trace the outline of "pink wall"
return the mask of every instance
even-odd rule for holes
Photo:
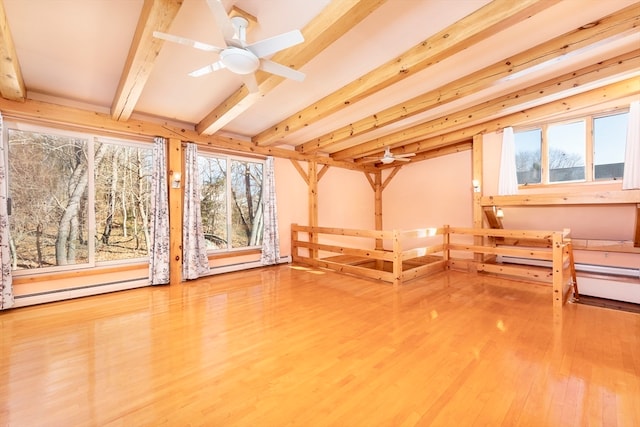
[[[403,166],[386,188],[382,194],[383,204],[383,228],[387,230],[398,229],[405,230],[424,227],[438,227],[446,224],[454,226],[470,227],[472,222],[471,152],[467,151]],[[383,175],[383,182],[389,172]]]
[[[290,230],[292,222],[302,225],[308,225],[308,195],[307,184],[299,173],[288,159],[275,158],[274,164],[275,172],[276,192],[278,215],[278,223],[280,239],[280,252],[281,256],[287,256],[291,254],[291,244],[290,246],[291,234]],[[301,167],[306,171],[307,166],[306,162],[301,162]]]
[[[318,187],[318,225],[326,227],[365,229],[375,229],[375,202],[374,191],[363,172],[333,167],[329,169],[319,182]]]

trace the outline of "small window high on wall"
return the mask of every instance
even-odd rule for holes
[[[263,222],[262,199],[263,167],[262,161],[240,159],[216,155],[199,154],[198,158],[201,192],[201,211],[204,231],[208,249],[212,251],[225,251],[237,249],[258,248],[262,245]]]
[[[13,268],[17,273],[24,271],[52,271],[70,268],[92,267],[98,264],[147,261],[149,243],[148,222],[152,150],[150,144],[107,139],[92,135],[7,123],[5,139],[8,148],[7,162],[10,208],[11,253]]]
[[[621,179],[624,166],[627,121],[628,112],[623,113],[596,115],[560,122],[549,123],[526,128],[516,129],[514,133],[516,150],[516,166],[519,185],[550,184],[573,182],[590,182],[598,180],[612,180]]]

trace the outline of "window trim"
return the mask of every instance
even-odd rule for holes
[[[262,157],[250,156],[243,156],[235,155],[218,151],[199,150],[197,155],[203,157],[225,159],[227,162],[227,173],[229,173],[231,165],[231,161],[235,160],[240,162],[257,163],[261,164],[263,169],[263,177],[266,159]],[[241,252],[252,251],[262,251],[262,245],[246,246],[232,248],[229,237],[227,243],[227,248],[209,249],[207,251],[209,258],[222,255],[223,254],[232,254],[237,253],[242,256]],[[230,190],[231,182],[227,178],[225,187],[227,192],[226,203],[227,214],[226,221],[227,232],[228,236],[231,234],[231,227],[232,229],[230,210],[231,212],[231,205]],[[264,186],[264,180],[261,185]]]
[[[3,136],[4,146],[0,148],[8,150],[9,139],[8,135],[9,130],[13,130],[63,136],[87,140],[87,167],[89,176],[94,177],[88,180],[87,191],[94,196],[87,199],[87,216],[89,220],[87,227],[87,236],[96,236],[97,228],[95,210],[95,168],[94,159],[96,143],[104,143],[123,146],[151,149],[148,142],[134,138],[128,140],[123,137],[108,136],[90,132],[90,130],[79,130],[25,121],[10,119],[3,122]],[[116,260],[100,261],[96,260],[96,245],[95,238],[88,238],[87,245],[88,256],[86,263],[71,264],[38,268],[29,268],[12,270],[12,276],[17,277],[64,273],[72,271],[87,271],[92,269],[131,265],[144,263],[148,264],[149,260],[148,256]],[[5,170],[9,172],[9,155],[5,155]],[[10,188],[11,174],[7,172],[7,188]]]
[[[518,189],[538,189],[550,187],[556,188],[560,186],[611,184],[621,183],[621,178],[595,179],[595,168],[594,151],[595,147],[594,120],[599,118],[629,113],[629,108],[622,108],[613,110],[603,111],[585,115],[567,117],[557,120],[538,123],[527,124],[522,126],[514,126],[514,133],[529,131],[537,129],[541,130],[541,183],[532,183],[518,184]],[[549,126],[566,124],[578,121],[584,120],[585,124],[585,178],[580,180],[550,182],[549,152],[549,142],[547,133]]]

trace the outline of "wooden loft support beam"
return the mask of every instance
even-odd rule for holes
[[[581,85],[587,88],[589,83],[594,83],[605,77],[610,78],[624,75],[640,67],[640,48],[630,52],[551,79],[444,116],[420,123],[415,125],[333,153],[331,157],[339,161],[350,157],[368,156],[386,147],[395,147],[405,141],[423,137],[427,135],[441,134],[454,129],[459,129],[491,118],[500,117],[501,128],[506,127],[510,118],[521,119],[522,113],[508,113],[525,102],[540,103],[540,94],[544,93],[546,97],[562,94]],[[627,79],[627,85],[611,85],[606,94],[593,90],[559,101],[549,103],[550,109],[544,103],[523,112],[534,115],[541,113],[546,117],[559,107],[559,112],[567,112],[567,105],[574,108],[599,103],[628,95],[631,90],[637,92],[640,85],[637,79]],[[405,148],[418,146],[414,144],[406,144]]]
[[[301,110],[252,138],[259,145],[265,145],[284,140],[291,132],[301,129],[347,107],[379,90],[392,85],[403,79],[451,56],[486,38],[522,21],[554,5],[558,0],[522,0],[515,2],[508,0],[495,0],[409,49],[401,55],[391,60],[351,82],[331,94]]]
[[[111,115],[114,120],[128,120],[132,113],[151,73],[164,41],[153,37],[153,31],[167,32],[182,4],[182,0],[145,0],[143,6],[134,36],[111,108]]]
[[[26,98],[26,89],[11,33],[7,20],[3,2],[0,0],[0,58],[3,58],[0,62],[0,94],[4,98],[16,101],[24,101]]]
[[[249,141],[216,135],[200,135],[194,130],[176,126],[168,123],[133,119],[122,121],[115,120],[108,114],[28,99],[23,102],[14,101],[4,98],[0,98],[0,109],[5,117],[20,120],[26,120],[70,128],[95,131],[107,135],[122,137],[140,136],[147,138],[158,136],[169,139],[174,138],[195,143],[200,147],[218,149],[254,155],[261,155],[303,161],[314,161],[320,164],[338,167],[350,170],[375,172],[379,169],[371,165],[360,165],[350,162],[336,161],[326,156],[306,155],[292,150],[275,147],[258,147]]]
[[[636,31],[637,5],[632,5],[598,21],[587,28],[579,28],[520,53],[456,80],[434,90],[354,122],[297,146],[296,151],[308,153],[326,148],[343,141],[393,123],[424,111],[485,89],[510,76],[524,72],[528,69],[566,57],[573,53],[589,49],[604,42],[611,41]]]
[[[321,13],[302,29],[302,34],[306,42],[276,53],[271,59],[276,62],[299,69],[384,3],[387,0],[344,0],[331,2]],[[213,134],[254,104],[261,97],[249,93],[248,89],[243,85],[199,122],[196,128],[198,132],[204,134]],[[260,94],[264,95],[269,92],[285,79],[281,77],[262,72],[256,76]]]
[[[497,216],[494,210],[493,206],[491,207],[482,207],[484,215],[490,228],[495,229],[504,229],[504,227],[501,218]]]
[[[485,196],[481,198],[481,206],[542,206],[565,205],[596,205],[619,204],[636,204],[640,203],[640,190],[621,190],[617,191],[613,191],[582,193],[565,193],[543,194],[518,195],[500,196]]]

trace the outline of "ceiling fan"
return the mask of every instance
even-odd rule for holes
[[[390,150],[390,147],[386,147],[383,157],[365,157],[367,162],[380,162],[384,164],[390,164],[397,160],[398,161],[402,161],[406,162],[411,161],[407,158],[415,156],[415,153],[397,154],[394,155]]]
[[[244,82],[250,92],[258,92],[258,85],[254,74],[258,69],[286,78],[301,81],[305,78],[305,74],[291,68],[265,58],[272,54],[303,42],[304,38],[299,30],[290,31],[264,40],[249,44],[246,41],[246,31],[249,23],[247,19],[241,16],[228,16],[220,0],[206,0],[226,44],[223,48],[186,38],[157,31],[153,31],[153,36],[160,39],[186,45],[204,51],[215,52],[219,54],[219,60],[202,68],[193,71],[188,75],[198,77],[218,70],[225,69],[242,76]]]

